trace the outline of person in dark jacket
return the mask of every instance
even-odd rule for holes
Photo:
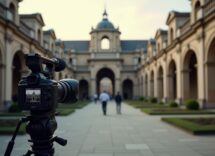
[[[121,114],[121,109],[122,97],[119,92],[118,92],[116,96],[115,95],[116,108],[117,114]]]

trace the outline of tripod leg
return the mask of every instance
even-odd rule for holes
[[[30,156],[34,153],[32,151],[28,150],[26,154],[22,156]]]

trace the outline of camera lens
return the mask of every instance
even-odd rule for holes
[[[72,103],[76,102],[78,98],[77,99],[78,91],[78,81],[73,79],[63,79],[58,82],[58,102],[63,103]]]

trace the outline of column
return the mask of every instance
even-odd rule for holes
[[[187,69],[185,69],[181,71],[182,77],[182,85],[181,83],[182,87],[182,98],[183,100],[187,100],[189,98],[190,92],[189,94],[190,89],[189,88],[190,86],[189,81],[190,83],[189,78],[189,70]]]
[[[92,77],[90,81],[91,85],[90,84],[91,88],[91,94],[90,92],[91,96],[95,94],[97,92],[96,87],[96,80],[93,78]],[[99,93],[98,92],[98,94],[99,94]]]
[[[158,78],[157,80],[158,75],[158,71],[156,70],[155,69],[154,78],[154,97],[158,98]]]
[[[117,92],[120,92],[121,94],[121,89],[120,85],[121,83],[120,78],[116,78],[115,81],[115,94],[116,96]]]

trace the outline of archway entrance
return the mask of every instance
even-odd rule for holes
[[[177,97],[177,73],[176,64],[174,60],[172,60],[169,65],[168,76],[168,85],[169,85],[168,89],[169,99],[171,100],[175,100]]]
[[[146,73],[145,78],[145,97],[148,97],[148,77]]]
[[[85,100],[89,98],[89,86],[87,81],[83,79],[84,80],[80,80],[79,83],[79,99],[81,100]]]
[[[215,38],[214,38],[210,45],[208,54],[207,59],[207,67],[206,65],[207,71],[207,98],[208,104],[209,104],[213,107],[215,107],[215,80],[214,82],[215,78]]]
[[[183,94],[184,100],[189,99],[197,99],[198,97],[198,87],[197,70],[197,59],[195,53],[192,51],[190,51],[186,54],[184,62],[183,75],[183,89],[184,87]]]
[[[161,101],[162,100],[164,96],[163,92],[164,94],[164,90],[163,85],[164,87],[163,83],[164,79],[163,78],[163,69],[160,65],[158,72],[158,79],[157,77],[158,83],[158,97]]]
[[[151,71],[150,78],[150,96],[153,97],[154,97],[154,73],[155,72]]]
[[[0,87],[1,85],[0,90],[0,107],[3,102],[3,89],[2,91],[3,87],[3,68],[2,70],[3,66],[3,62],[1,61],[3,61],[2,56],[2,52],[0,48]]]
[[[114,96],[115,92],[115,76],[112,70],[108,68],[104,68],[100,70],[99,70],[96,76],[96,89],[98,94],[100,94],[103,90],[107,90],[105,91],[109,92],[110,95]]]
[[[124,99],[133,99],[133,82],[129,79],[125,80],[123,82],[122,92],[123,90],[123,95]]]
[[[18,94],[18,84],[21,79],[22,74],[23,66],[25,60],[24,59],[24,55],[23,53],[19,51],[20,52],[17,52],[14,56],[12,64],[13,70],[12,75],[13,73],[12,78],[12,101],[17,102],[18,98],[17,100],[18,96],[17,98]]]

